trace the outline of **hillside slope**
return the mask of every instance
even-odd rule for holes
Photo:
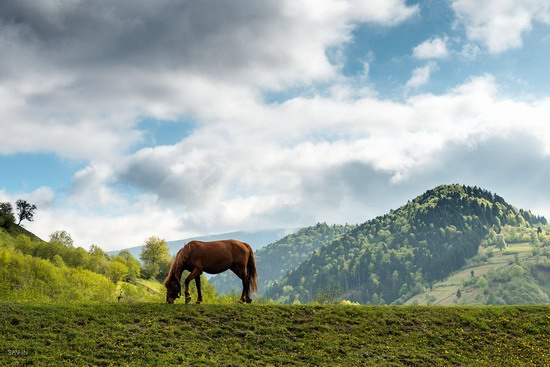
[[[343,235],[353,229],[355,225],[328,225],[325,223],[318,223],[317,225],[301,229],[295,233],[290,234],[279,240],[255,252],[255,259],[257,268],[259,272],[258,289],[259,293],[263,294],[269,286],[283,278],[289,271],[293,270],[304,261],[308,259],[315,250],[330,243],[335,239]],[[226,293],[232,291],[240,292],[242,289],[241,281],[232,272],[227,272],[215,276],[210,279],[211,283],[219,293]]]
[[[483,241],[477,255],[470,259],[465,266],[441,281],[435,283],[429,288],[406,301],[405,304],[420,305],[494,305],[517,304],[550,304],[550,225],[534,227],[514,227],[506,226],[501,229],[501,234],[506,243],[505,247],[496,247],[489,241]]]
[[[46,242],[17,225],[12,225],[8,229],[0,228],[0,302],[58,302],[62,301],[85,302],[111,302],[117,300],[128,302],[163,302],[165,295],[161,292],[153,292],[138,282],[140,269],[139,263],[131,257],[109,256],[98,247],[92,247],[90,251],[57,242]],[[205,282],[205,288],[210,286]]]
[[[481,188],[458,185],[442,185],[419,196],[398,209],[362,224],[349,233],[317,251],[306,261],[268,291],[265,295],[281,302],[307,302],[317,299],[319,295],[348,299],[366,303],[401,303],[420,291],[426,286],[446,277],[466,264],[466,260],[476,255],[481,242],[491,228],[497,229],[504,225],[525,226],[547,222],[544,218],[534,216],[529,211],[518,210],[507,203],[501,197]]]

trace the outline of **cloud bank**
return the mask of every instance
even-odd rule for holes
[[[46,238],[53,230],[64,229],[73,234],[77,243],[88,245],[93,243],[111,248],[140,244],[150,234],[172,239],[206,233],[276,227],[309,225],[317,221],[361,222],[389,210],[434,185],[449,182],[486,183],[491,191],[504,187],[491,177],[508,178],[503,146],[522,163],[527,143],[532,161],[546,165],[550,151],[549,99],[517,100],[506,96],[491,75],[477,75],[439,94],[417,91],[427,84],[437,64],[431,62],[412,71],[411,79],[401,86],[409,92],[401,101],[382,98],[368,82],[371,67],[367,62],[360,81],[342,75],[342,59],[334,56],[352,41],[355,27],[365,23],[387,30],[420,15],[418,6],[408,6],[404,0],[380,1],[219,1],[131,0],[119,1],[19,1],[0,2],[0,128],[4,137],[0,155],[28,152],[52,152],[63,158],[83,160],[86,166],[75,173],[70,189],[60,194],[44,187],[39,193],[47,199],[29,228]],[[495,53],[518,45],[516,41],[534,22],[547,22],[544,3],[531,1],[525,9],[527,24],[497,39],[488,4],[477,15],[469,1],[453,1],[453,6],[471,41],[479,42]],[[190,134],[173,144],[143,147],[145,134],[139,122],[148,119],[166,123],[194,122]],[[413,57],[419,60],[438,59],[448,56],[447,38],[431,38],[413,49]],[[519,193],[513,197],[530,208],[540,201]],[[517,9],[511,3],[498,10],[504,20]],[[526,188],[539,189],[543,180],[526,178]],[[3,197],[14,199],[38,193],[2,193]],[[267,96],[279,93],[285,97],[273,102]]]

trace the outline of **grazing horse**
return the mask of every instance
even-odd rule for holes
[[[184,270],[191,272],[186,279],[184,292],[186,304],[191,301],[188,285],[195,278],[198,297],[196,303],[200,304],[202,300],[200,277],[203,271],[212,274],[217,274],[229,270],[233,271],[242,281],[243,289],[239,303],[251,303],[250,290],[257,291],[257,275],[253,251],[248,244],[235,240],[223,240],[209,242],[191,241],[178,251],[172,263],[164,283],[167,290],[166,302],[170,304],[174,303],[175,299],[181,297],[181,277]]]

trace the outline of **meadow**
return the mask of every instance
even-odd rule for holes
[[[0,303],[0,366],[45,366],[49,365],[108,366],[151,366],[174,365],[208,366],[455,366],[550,366],[550,308],[546,306],[463,307],[417,306],[271,305],[201,305],[134,303],[107,304],[47,303]]]
[[[449,276],[445,279],[434,284],[432,288],[418,294],[405,302],[406,305],[413,305],[417,304],[424,305],[428,304],[435,305],[449,305],[457,303],[456,293],[458,288],[463,290],[462,301],[468,304],[476,304],[475,296],[480,290],[463,287],[465,283],[472,279],[472,274],[478,277],[486,274],[490,272],[512,266],[516,255],[522,263],[536,264],[538,262],[537,257],[532,255],[533,246],[527,242],[509,244],[505,251],[494,251],[492,256],[483,261],[474,265],[467,265]],[[485,249],[480,248],[479,254],[483,254]]]

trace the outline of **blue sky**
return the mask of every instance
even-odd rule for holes
[[[229,231],[304,226],[323,221],[334,223],[360,223],[400,205],[435,185],[456,182],[480,186],[502,195],[514,205],[550,217],[550,193],[546,184],[550,178],[550,72],[550,4],[545,0],[486,0],[410,1],[398,0],[234,1],[209,0],[184,2],[178,0],[56,1],[7,0],[0,3],[0,123],[2,142],[0,149],[0,200],[13,202],[22,197],[38,205],[36,220],[26,226],[45,239],[55,230],[66,229],[81,247],[96,244],[109,250],[138,245],[152,234],[169,240]]]

